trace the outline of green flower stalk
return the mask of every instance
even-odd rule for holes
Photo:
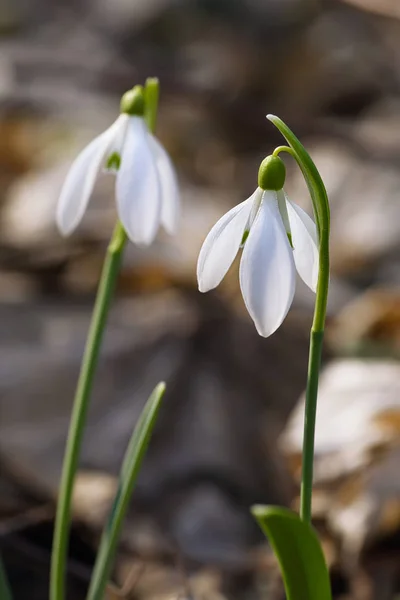
[[[263,531],[268,538],[281,567],[287,600],[332,600],[331,588],[328,569],[318,537],[311,524],[314,448],[315,428],[319,374],[329,283],[329,249],[330,215],[328,199],[324,185],[316,167],[304,147],[288,127],[277,116],[267,115],[286,139],[290,146],[281,146],[274,151],[273,156],[278,159],[280,152],[287,152],[297,161],[308,186],[312,200],[317,232],[318,261],[315,310],[310,339],[309,361],[306,396],[302,465],[300,516],[286,508],[269,506],[255,506],[252,510],[254,516]],[[289,241],[295,252],[297,243],[294,239]]]
[[[273,154],[277,156],[282,151],[289,152],[297,162],[303,174],[311,196],[318,234],[319,248],[319,265],[315,307],[310,339],[309,361],[306,394],[302,463],[302,470],[300,512],[301,518],[307,522],[311,521],[315,429],[317,402],[319,374],[325,323],[329,283],[330,264],[329,259],[330,211],[326,190],[321,177],[313,161],[301,143],[286,125],[277,117],[273,115],[268,115],[268,119],[275,125],[286,139],[290,147],[278,147]]]
[[[65,600],[66,570],[71,514],[71,505],[74,483],[77,470],[91,393],[111,302],[127,237],[122,225],[118,222],[115,228],[108,249],[101,276],[91,323],[89,331],[74,401],[64,458],[54,530],[53,545],[50,579],[50,600]]]
[[[210,231],[204,242],[199,255],[197,269],[199,291],[206,292],[218,286],[230,267],[239,251],[243,249],[240,264],[240,285],[245,305],[260,335],[267,337],[277,330],[288,313],[294,296],[296,271],[310,289],[316,293],[315,311],[311,333],[305,412],[300,516],[284,508],[259,506],[253,507],[253,513],[261,528],[268,537],[280,563],[288,600],[331,600],[329,575],[318,538],[311,526],[311,510],[315,427],[319,372],[329,283],[329,235],[330,221],[328,200],[323,182],[310,156],[288,127],[278,117],[267,115],[287,140],[289,146],[281,146],[263,160],[258,172],[258,187],[250,197],[223,215]],[[312,199],[315,222],[297,205],[287,198],[283,188],[286,175],[285,166],[279,155],[283,151],[288,152],[297,162],[307,183]]]
[[[65,600],[66,569],[73,487],[78,464],[91,393],[111,302],[125,246],[129,236],[135,243],[148,244],[153,240],[160,223],[172,231],[176,225],[179,209],[176,180],[172,165],[165,151],[148,130],[154,130],[158,101],[158,80],[148,79],[144,90],[138,85],[124,96],[121,103],[122,113],[114,124],[84,149],[72,166],[63,188],[58,206],[57,219],[60,228],[66,234],[71,232],[78,224],[85,212],[98,170],[103,162],[109,169],[116,170],[117,200],[121,221],[117,221],[108,249],[102,272],[78,381],[67,440],[61,479],[54,533],[50,583],[50,600]]]
[[[320,361],[322,346],[329,281],[329,206],[325,188],[317,169],[305,149],[286,125],[277,117],[269,114],[270,119],[286,138],[290,146],[281,146],[263,160],[259,168],[257,189],[248,199],[231,209],[216,223],[207,236],[200,251],[197,267],[199,291],[206,292],[218,286],[233,262],[239,250],[243,248],[240,264],[240,284],[245,305],[260,335],[267,337],[277,330],[289,311],[295,292],[296,271],[310,289],[316,293],[314,320],[311,333],[309,367],[306,396],[306,402],[301,495],[301,517],[310,522],[316,406]],[[283,188],[286,175],[285,165],[278,155],[285,150],[295,158],[307,182],[313,203],[315,222],[296,204],[287,198]]]

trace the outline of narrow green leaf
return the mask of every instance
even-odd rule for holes
[[[107,523],[104,528],[87,597],[87,600],[103,600],[107,583],[109,579],[113,561],[122,525],[132,494],[135,483],[154,427],[165,389],[165,383],[160,383],[156,387],[147,402],[131,437],[121,468],[118,488],[114,500]]]
[[[10,588],[6,573],[1,558],[0,559],[0,600],[12,600],[11,588]]]
[[[329,575],[322,549],[318,538],[313,527],[299,518],[297,514],[285,508],[262,506],[253,507],[252,512],[263,532],[268,538],[280,565],[284,582],[287,600],[332,600]]]

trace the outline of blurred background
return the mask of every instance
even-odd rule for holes
[[[308,148],[326,182],[332,209],[332,271],[328,322],[317,427],[314,517],[330,565],[335,600],[393,600],[400,597],[400,218],[400,3],[394,0],[0,0],[0,544],[17,600],[46,599],[54,507],[71,404],[103,255],[115,218],[112,177],[101,177],[80,230],[63,240],[54,227],[54,210],[61,184],[73,157],[94,136],[115,120],[122,92],[150,76],[159,76],[162,85],[157,133],[176,164],[182,190],[183,216],[179,236],[160,235],[153,246],[144,250],[128,245],[93,397],[75,496],[69,577],[69,600],[83,600],[101,528],[116,487],[116,477],[128,438],[149,392],[161,378],[169,382],[164,404],[124,530],[108,600],[154,600],[186,598],[284,600],[276,561],[248,512],[255,501],[297,507],[302,427],[302,396],[306,379],[308,340],[314,297],[299,281],[294,305],[281,330],[266,340],[258,337],[242,303],[235,266],[215,293],[198,294],[194,270],[200,246],[210,227],[225,211],[253,193],[260,161],[283,141],[264,116],[271,111],[286,121]],[[310,210],[306,188],[293,163],[288,160],[287,191],[295,201]]]

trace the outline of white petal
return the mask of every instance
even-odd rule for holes
[[[126,135],[127,128],[129,121],[129,114],[121,113],[118,119],[119,126],[115,136],[113,139],[109,149],[109,154],[115,152],[121,155],[123,148]]]
[[[70,234],[77,226],[81,220],[86,210],[94,185],[99,170],[106,154],[114,138],[117,134],[123,123],[119,117],[106,131],[94,139],[78,156],[73,163],[68,173],[61,192],[57,207],[56,219],[58,227],[64,235]]]
[[[109,157],[113,154],[117,154],[121,158],[122,151],[124,144],[126,135],[127,127],[129,120],[129,115],[123,113],[118,117],[119,125],[118,130],[112,140],[110,145],[108,149],[107,156]],[[118,169],[114,167],[108,167],[106,163],[104,168],[104,172],[116,174]]]
[[[243,296],[247,309],[254,322],[259,334],[266,337],[272,334],[281,324],[287,314],[293,299],[295,288],[295,269],[293,255],[279,211],[275,192],[265,192],[261,206],[245,245],[240,266],[240,283]]]
[[[277,196],[278,204],[279,211],[287,234],[291,236],[290,222],[289,220],[287,206],[287,199],[282,189],[276,192]]]
[[[147,245],[153,241],[159,227],[161,210],[160,185],[156,165],[150,146],[147,128],[142,118],[138,117],[130,117],[128,122],[124,146],[122,152],[120,169],[117,174],[116,189],[117,206],[120,219],[129,237],[134,243]]]
[[[251,197],[252,201],[252,207],[251,212],[249,217],[249,221],[247,226],[246,229],[250,230],[251,227],[256,217],[261,204],[264,192],[261,188],[258,187]]]
[[[159,176],[161,191],[161,221],[168,233],[173,234],[176,232],[180,211],[180,203],[178,183],[174,167],[167,153],[163,147],[154,136],[149,135],[150,144],[155,160]]]
[[[207,236],[204,242],[199,255],[197,267],[197,274],[199,289],[202,293],[208,291],[219,285],[235,258],[241,244],[252,207],[252,196],[229,211],[216,223]]]
[[[293,251],[296,268],[300,276],[309,288],[315,292],[317,286],[319,266],[319,260],[318,239],[316,225],[306,212],[293,202],[287,200],[287,207],[292,237]]]

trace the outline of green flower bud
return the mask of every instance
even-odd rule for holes
[[[282,189],[285,181],[286,171],[284,162],[277,156],[270,155],[263,160],[260,166],[258,176],[258,186],[263,190],[272,190],[277,191]]]
[[[132,89],[128,91],[123,95],[121,99],[120,110],[121,113],[125,113],[131,116],[144,116],[144,111],[145,105],[143,87],[139,85],[135,85]]]

